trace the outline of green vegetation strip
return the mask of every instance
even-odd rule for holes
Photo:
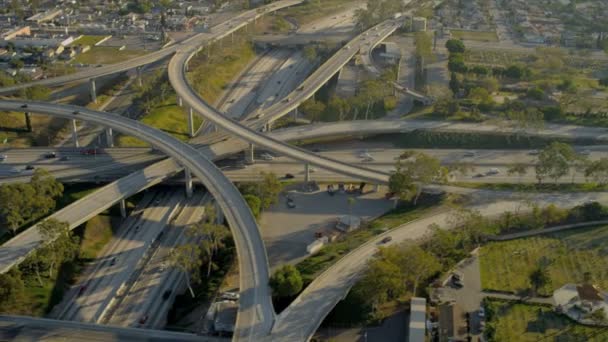
[[[591,341],[596,342],[608,340],[608,329],[584,326],[576,323],[561,315],[555,313],[551,307],[545,306],[524,304],[492,300],[486,300],[486,313],[489,321],[486,325],[486,333],[489,341],[519,341],[523,342],[532,341]]]
[[[467,188],[480,189],[498,191],[509,191],[532,192],[548,192],[552,191],[571,192],[589,192],[604,191],[608,190],[608,185],[601,185],[594,183],[582,183],[578,184],[566,183],[549,184],[547,183],[541,184],[523,183],[519,184],[513,183],[483,183],[461,182],[454,182],[449,185]]]
[[[480,251],[481,280],[483,288],[488,290],[505,291],[517,293],[531,288],[529,276],[540,264],[545,265],[550,280],[538,290],[540,295],[551,295],[553,291],[567,283],[581,283],[588,275],[594,283],[604,289],[608,289],[608,234],[608,225],[597,228],[585,228],[542,236],[526,238],[503,242],[492,242],[483,247]]]
[[[334,242],[330,243],[322,248],[319,252],[307,258],[296,265],[303,278],[304,284],[308,284],[314,280],[319,274],[326,270],[346,254],[351,251],[384,232],[421,217],[437,207],[429,205],[430,206],[408,207],[393,210],[378,218],[356,231],[348,234]]]

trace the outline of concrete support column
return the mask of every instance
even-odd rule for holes
[[[269,121],[266,126],[266,132],[271,132],[272,128],[272,121]]]
[[[75,147],[79,147],[78,138],[77,127],[76,120],[73,119],[72,122],[72,136],[73,142]]]
[[[127,214],[126,209],[126,203],[125,199],[122,199],[119,203],[120,210],[121,216],[122,218],[126,218]]]
[[[233,46],[234,42],[234,32],[232,32],[231,35],[231,43]]]
[[[378,192],[380,187],[380,186],[379,184],[375,184],[374,186],[374,190],[372,191],[377,192]]]
[[[298,114],[299,116],[298,112],[298,108],[297,106],[294,110],[294,122],[297,122]]]
[[[178,106],[182,107],[183,105],[183,100],[179,95],[178,98],[177,96]]]
[[[26,128],[28,132],[32,132],[31,119],[29,111],[24,113],[25,118]]]
[[[141,87],[143,85],[142,74],[142,66],[138,66],[136,69],[137,77],[136,75],[138,84]]]
[[[97,103],[96,90],[96,82],[94,78],[92,78],[89,80],[90,92],[90,96],[91,102],[96,103]]]
[[[193,185],[191,172],[186,167],[184,170],[185,175],[186,195],[189,198],[191,198],[193,193]]]
[[[304,180],[306,183],[310,182],[310,165],[311,164],[307,163],[305,165],[305,176]]]
[[[216,221],[216,224],[223,224],[224,222],[224,215],[222,210],[217,201],[213,202],[215,203]]]
[[[187,117],[188,123],[188,129],[189,135],[191,138],[194,137],[195,132],[194,129],[194,120],[193,115],[194,115],[192,106],[191,108],[190,106]]]
[[[244,152],[246,153],[245,158],[248,161],[253,163],[254,161],[254,146],[251,142],[249,145],[249,148]]]
[[[106,139],[107,147],[114,147],[113,131],[112,128],[107,128],[106,131]]]

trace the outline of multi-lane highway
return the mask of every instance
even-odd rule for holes
[[[0,101],[0,110],[20,112],[27,111],[71,119],[76,117],[80,120],[88,121],[111,128],[122,133],[136,136],[172,157],[199,178],[216,200],[224,215],[232,231],[238,253],[241,297],[238,318],[234,336],[238,340],[242,339],[255,340],[267,334],[271,327],[274,319],[274,312],[270,297],[270,290],[268,286],[269,270],[266,252],[256,221],[247,204],[236,187],[205,156],[192,147],[158,130],[119,116],[72,106],[30,102],[27,108],[22,108],[23,102]],[[13,249],[4,249],[1,269],[5,271],[23,259],[40,241],[39,237],[33,241],[17,246],[19,254]],[[37,235],[35,228],[33,234]]]

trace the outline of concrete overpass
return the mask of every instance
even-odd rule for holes
[[[254,36],[252,39],[254,44],[263,48],[279,46],[293,48],[309,46],[313,45],[336,44],[342,45],[348,43],[352,36],[352,35],[341,33],[295,33],[297,34],[285,35],[278,34],[260,35]]]
[[[270,331],[274,318],[274,314],[268,285],[269,270],[266,252],[256,221],[245,201],[238,190],[206,156],[190,146],[163,132],[123,117],[79,107],[45,103],[29,102],[24,109],[23,102],[11,101],[0,101],[0,110],[18,112],[28,111],[71,119],[76,118],[114,129],[125,134],[136,136],[173,158],[161,163],[178,163],[185,167],[188,178],[190,169],[205,185],[220,207],[232,231],[238,253],[241,297],[236,327],[234,336],[235,340],[258,340]],[[23,260],[32,250],[42,242],[35,226],[3,245],[3,252],[0,256],[0,271],[4,272]],[[117,187],[120,194],[139,188],[141,184],[119,183]],[[84,207],[74,213],[93,212],[91,208]],[[143,182],[147,183],[153,179],[139,179]],[[93,199],[93,205],[102,206],[108,203],[95,204]]]

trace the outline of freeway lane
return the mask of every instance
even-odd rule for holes
[[[29,102],[27,108],[21,108],[23,102],[9,101],[0,101],[0,110],[21,112],[26,111],[72,119],[76,117],[82,120],[112,128],[124,134],[135,136],[143,140],[172,157],[178,162],[191,171],[203,182],[221,208],[233,234],[239,261],[241,297],[237,322],[234,336],[236,340],[258,340],[270,331],[274,318],[274,314],[268,285],[269,271],[267,256],[256,221],[241,194],[231,181],[224,176],[220,170],[199,151],[160,131],[123,117],[78,107],[45,103]],[[6,270],[24,258],[26,254],[17,259],[9,248],[7,254],[13,256],[13,260],[3,260],[3,269]],[[31,244],[25,248],[32,248]]]
[[[83,71],[67,75],[39,80],[31,82],[19,84],[13,86],[0,88],[0,94],[7,94],[36,85],[45,86],[53,86],[88,79],[92,79],[103,76],[125,71],[161,60],[171,55],[177,51],[185,47],[199,47],[203,44],[212,42],[223,38],[252,22],[265,14],[301,3],[304,0],[284,0],[243,12],[230,20],[217,25],[210,29],[210,33],[200,33],[188,38],[181,42],[163,49],[127,61],[122,63],[111,64],[96,68],[90,68]]]

